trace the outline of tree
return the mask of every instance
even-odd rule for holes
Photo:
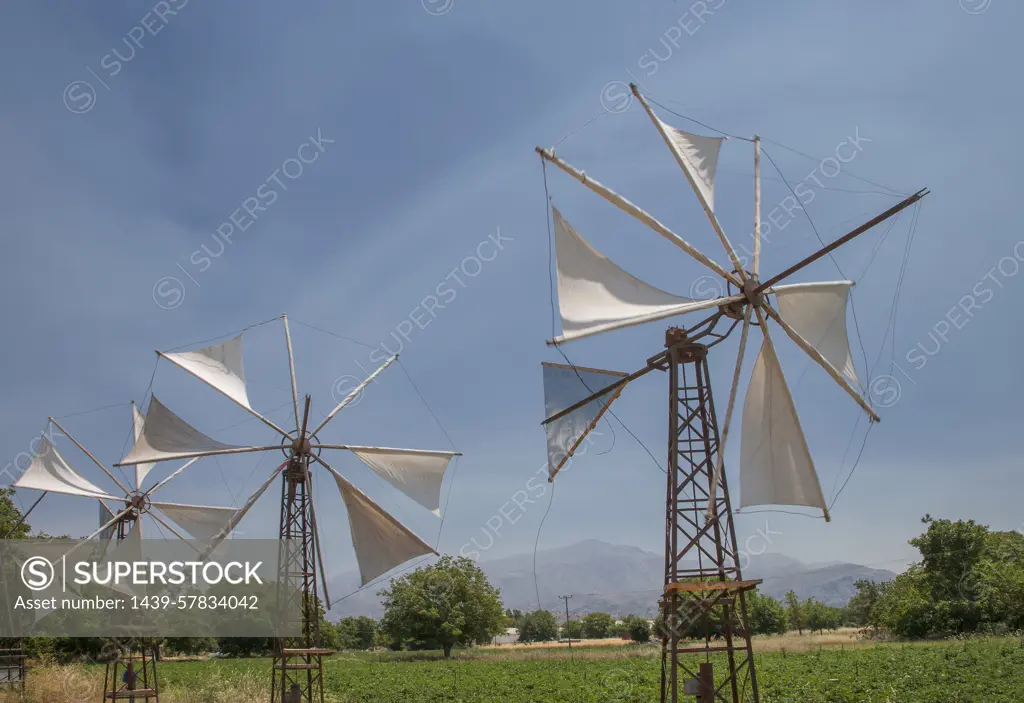
[[[806,617],[802,605],[799,600],[794,591],[790,590],[785,594],[786,612],[790,627],[797,629],[800,635],[803,635],[803,630],[806,626]]]
[[[518,641],[522,643],[551,641],[557,639],[559,628],[554,615],[547,610],[538,610],[524,615],[520,624]]]
[[[12,499],[15,494],[14,488],[2,488],[0,492],[0,538],[21,539],[27,539],[31,532],[31,527],[23,521],[19,526],[18,522],[22,519],[22,513]]]
[[[769,596],[760,594],[755,590],[748,593],[745,597],[748,613],[748,623],[752,632],[756,634],[785,634],[788,628],[786,611],[782,604]]]
[[[806,620],[806,627],[812,632],[824,632],[825,629],[834,630],[842,625],[842,609],[828,606],[812,597],[810,597],[803,603],[801,607]]]
[[[611,636],[614,627],[615,621],[608,613],[600,612],[596,612],[585,615],[581,623],[584,636],[593,639],[603,639]]]
[[[395,642],[407,642],[423,648],[442,648],[446,659],[454,646],[488,642],[503,630],[504,611],[498,590],[491,586],[482,570],[469,558],[442,556],[438,562],[391,581],[391,588],[379,591],[386,612],[380,626]]]
[[[361,650],[368,650],[373,648],[378,629],[378,623],[374,619],[364,616],[343,618],[336,626],[338,637],[338,645],[340,649]]]
[[[570,639],[582,639],[583,633],[583,624],[578,620],[570,620],[566,623],[562,623],[559,629],[561,638]]]
[[[999,631],[1024,627],[1024,535],[1012,532],[993,532],[971,520],[954,522],[925,515],[921,522],[928,526],[924,533],[909,542],[921,552],[921,561],[913,565],[886,588],[872,610],[874,623],[897,635],[905,637],[944,636],[983,631]]]
[[[172,637],[164,639],[164,648],[171,651],[188,656],[193,656],[208,652],[216,651],[218,647],[218,642],[216,638],[210,637]]]
[[[874,626],[875,622],[872,615],[876,605],[883,595],[886,585],[877,583],[869,580],[862,579],[855,582],[857,592],[846,605],[846,615],[849,622],[854,625],[861,627]]]
[[[650,641],[651,637],[651,629],[647,620],[631,614],[624,619],[622,625],[622,629],[634,643],[645,643]]]

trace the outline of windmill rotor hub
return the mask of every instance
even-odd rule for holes
[[[148,498],[141,493],[137,492],[128,496],[127,495],[125,502],[126,508],[130,508],[139,513],[143,512],[147,508]]]
[[[750,275],[744,283],[742,292],[749,303],[755,306],[760,306],[763,300],[763,293],[757,291],[761,283],[756,276]]]
[[[310,454],[311,450],[311,441],[306,437],[302,437],[294,440],[291,444],[291,448],[294,453],[300,456],[304,456]]]

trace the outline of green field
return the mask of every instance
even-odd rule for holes
[[[331,660],[325,673],[330,700],[349,702],[434,701],[526,703],[551,701],[621,703],[657,700],[659,675],[657,648],[602,648],[578,650],[573,661],[562,651],[539,650],[511,655],[502,653],[466,654],[446,662],[367,654],[341,654]],[[1024,649],[1017,639],[987,639],[961,642],[879,646],[796,654],[766,653],[756,655],[762,700],[768,703],[885,703],[987,703],[1024,701]],[[244,679],[252,686],[269,680],[269,661],[257,659],[166,663],[160,668],[165,688],[197,692]],[[194,697],[181,700],[219,700],[211,689],[209,698]]]

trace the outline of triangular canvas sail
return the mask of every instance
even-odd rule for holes
[[[117,543],[115,547],[110,551],[109,562],[126,562],[131,563],[144,562],[141,519],[141,515],[135,521],[129,533]],[[145,596],[147,588],[144,584],[134,584],[131,579],[123,580],[116,584],[112,580],[107,586],[128,596]]]
[[[760,505],[791,505],[816,507],[827,510],[816,471],[797,415],[795,407],[772,344],[766,339],[757,358],[748,388],[743,410],[740,470],[741,507]]]
[[[699,197],[706,203],[709,210],[714,211],[714,196],[715,180],[720,148],[724,138],[695,135],[661,123],[692,184],[695,188]]]
[[[368,467],[410,498],[429,510],[439,515],[441,490],[444,474],[454,455],[453,452],[402,450],[370,447],[352,451]]]
[[[231,508],[186,505],[157,502],[151,504],[164,513],[191,535],[198,542],[202,544],[204,548],[212,546],[215,540],[221,533],[227,531],[238,510]]]
[[[114,501],[119,500],[108,494],[74,471],[57,451],[47,438],[43,436],[28,468],[13,485],[16,488],[27,488],[64,494],[107,499]]]
[[[98,526],[102,528],[112,521],[115,516],[103,502],[99,500],[99,521]],[[109,525],[102,530],[97,536],[100,541],[106,543],[110,540],[114,533],[115,525]]]
[[[623,390],[624,384],[594,399],[560,418],[544,425],[546,431],[549,468],[549,480],[552,480],[573,454],[611,404]],[[618,372],[546,363],[542,363],[545,398],[545,418],[549,418],[609,386],[628,374]]]
[[[554,224],[559,307],[562,321],[562,336],[555,341],[565,341],[617,328],[643,323],[686,312],[696,306],[704,306],[703,302],[669,294],[636,278],[619,267],[590,245],[562,216],[556,208],[552,208]]]
[[[776,297],[780,315],[792,327],[844,376],[854,384],[858,383],[856,371],[850,350],[847,328],[847,303],[853,281],[793,284],[774,287],[773,291]]]
[[[242,335],[223,343],[190,352],[163,354],[164,357],[201,379],[241,405],[251,409],[246,389],[242,357]]]
[[[205,559],[226,539],[265,492],[277,476],[284,470],[283,466],[270,475],[266,481],[255,491],[241,508],[234,510],[218,532],[208,539],[208,543],[204,542],[206,548],[201,556]],[[199,540],[203,541],[198,535],[190,530],[185,524],[179,523]],[[166,504],[159,503],[152,503],[164,511]],[[220,508],[213,508],[214,511]]]
[[[358,489],[335,472],[334,476],[339,487],[348,512],[351,535],[361,575],[361,585],[365,586],[379,576],[418,556],[435,553],[431,547],[377,505]]]
[[[142,433],[129,453],[119,463],[125,465],[163,461],[180,456],[237,447],[216,441],[194,428],[168,409],[153,396],[147,411]]]
[[[137,443],[142,435],[145,423],[145,419],[134,403],[132,403],[133,419],[133,439]],[[140,491],[143,480],[153,467],[153,463],[146,463],[135,465],[135,489]]]

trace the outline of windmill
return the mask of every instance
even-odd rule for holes
[[[714,213],[714,181],[722,138],[689,134],[662,122],[634,84],[632,90],[682,170],[730,260],[733,270],[725,269],[639,207],[545,149],[537,148],[544,165],[551,163],[612,204],[642,222],[723,279],[730,295],[711,300],[696,300],[667,293],[627,273],[590,245],[552,205],[558,298],[563,333],[547,343],[552,346],[618,329],[702,311],[710,315],[690,327],[667,329],[664,349],[648,358],[644,367],[631,374],[553,364],[543,365],[550,482],[561,469],[628,383],[654,370],[667,371],[669,382],[669,442],[666,499],[665,574],[661,607],[666,626],[662,639],[661,701],[677,702],[680,693],[699,693],[700,700],[745,701],[748,681],[753,702],[759,699],[744,595],[761,581],[743,580],[723,459],[751,325],[760,328],[763,339],[750,379],[742,415],[740,466],[741,506],[790,505],[818,508],[831,520],[818,478],[775,348],[768,321],[772,321],[876,421],[880,418],[854,386],[858,382],[846,331],[846,307],[852,281],[780,285],[786,278],[928,195],[923,189],[763,283],[760,278],[760,139],[754,137],[755,205],[752,268],[746,271]],[[707,362],[708,351],[728,337],[741,322],[739,349],[720,436]],[[708,677],[709,663],[694,671],[679,654],[703,654],[707,659],[713,651],[726,654],[728,672],[717,686]],[[722,644],[706,636],[702,646],[680,647],[682,624],[718,622]]]
[[[182,541],[187,539],[163,518],[167,517],[203,544],[212,536],[209,525],[223,525],[240,520],[239,510],[231,508],[190,505],[153,500],[156,494],[199,459],[191,459],[166,478],[145,488],[145,480],[152,469],[152,464],[137,464],[132,480],[125,477],[129,485],[123,483],[81,443],[51,416],[28,468],[12,487],[44,491],[26,514],[30,513],[48,493],[62,494],[99,501],[99,528],[84,539],[98,539],[117,546],[121,554],[141,560],[144,550],[142,536],[142,518],[147,515]],[[155,647],[142,642],[136,652],[133,644],[107,662],[105,694],[123,697],[121,693],[130,690],[134,700],[158,700]],[[51,427],[57,429],[106,474],[117,487],[116,491],[106,491],[92,483],[67,462],[51,441]],[[145,419],[132,402],[133,435],[137,438],[142,435]]]
[[[301,636],[274,640],[271,701],[283,703],[323,703],[323,658],[335,653],[323,647],[319,629],[321,588],[324,601],[330,606],[313,494],[313,466],[317,464],[336,482],[347,510],[352,540],[363,586],[407,561],[437,551],[373,501],[321,456],[324,450],[350,451],[375,474],[434,514],[440,515],[440,493],[445,471],[458,452],[403,449],[373,446],[324,444],[317,435],[399,357],[391,356],[335,406],[315,428],[310,421],[310,395],[300,404],[291,337],[287,316],[281,316],[287,350],[295,425],[289,432],[253,408],[248,397],[243,362],[243,333],[223,343],[181,353],[157,353],[161,359],[190,374],[278,433],[281,443],[267,446],[236,446],[224,444],[199,431],[151,396],[145,424],[128,454],[116,466],[142,465],[165,461],[282,450],[286,457],[239,513],[217,529],[213,519],[196,518],[209,529],[211,547],[221,541],[275,479],[281,475],[279,583],[298,600],[293,611],[301,613]]]

